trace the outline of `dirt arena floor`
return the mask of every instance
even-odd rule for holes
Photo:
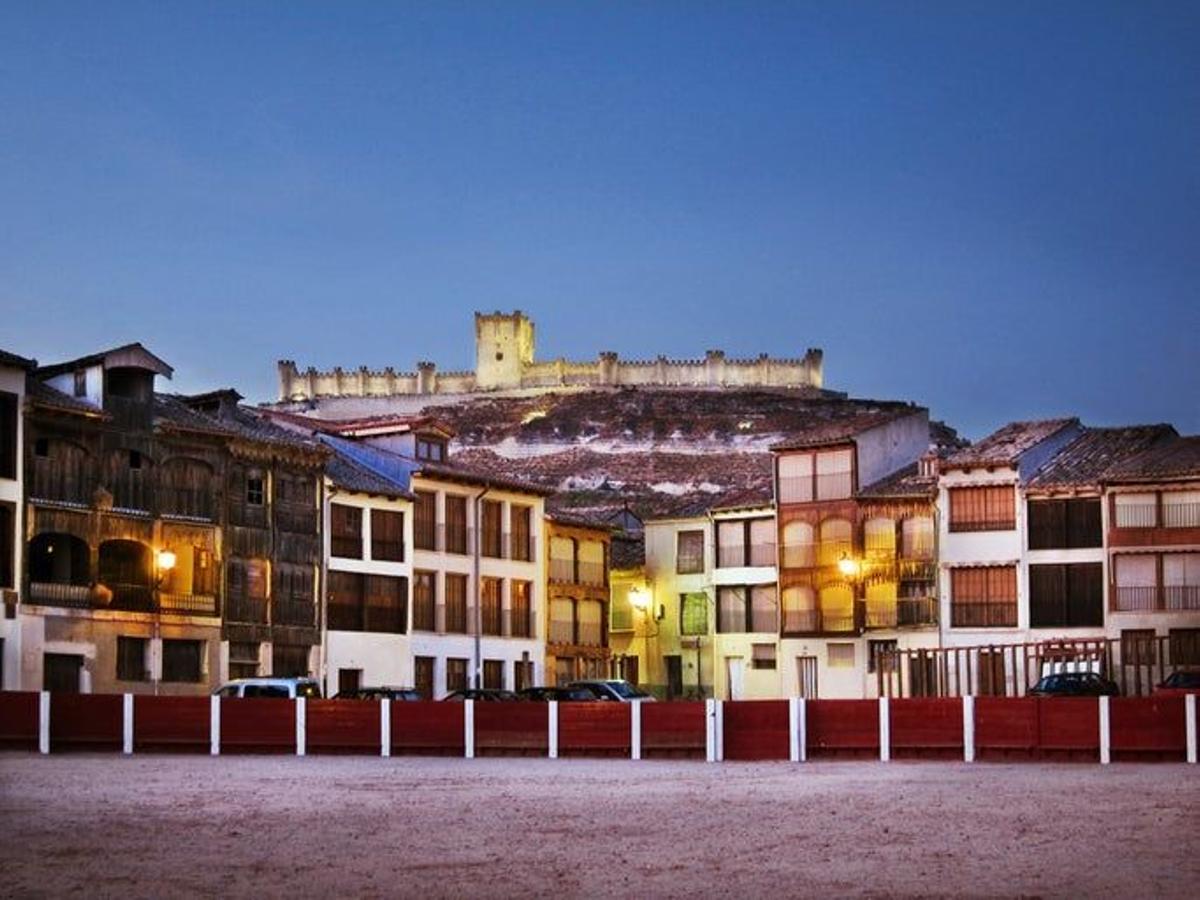
[[[1200,768],[1178,764],[1004,764],[832,762],[711,765],[687,761],[291,757],[263,758],[2,754],[0,766],[0,897],[340,896],[509,897],[899,896],[918,895],[1196,897],[1200,878]]]

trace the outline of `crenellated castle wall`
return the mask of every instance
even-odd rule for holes
[[[519,311],[509,314],[476,314],[477,371],[438,371],[434,362],[420,361],[415,372],[397,372],[392,368],[319,371],[311,367],[301,372],[293,360],[280,360],[278,366],[281,402],[331,397],[359,397],[411,395],[466,394],[488,391],[632,386],[821,388],[823,384],[823,355],[821,349],[809,349],[802,358],[778,359],[762,354],[754,359],[730,359],[721,350],[709,350],[702,359],[674,360],[661,355],[653,360],[621,360],[615,352],[603,351],[595,361],[534,361],[534,324]]]

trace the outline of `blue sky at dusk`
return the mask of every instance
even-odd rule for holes
[[[716,346],[733,355],[801,356],[808,346],[824,347],[826,385],[855,395],[916,400],[975,439],[1008,419],[1076,413],[1092,424],[1170,421],[1186,433],[1200,430],[1200,3],[211,3],[0,3],[0,346],[48,362],[137,339],[174,364],[180,391],[232,384],[253,400],[274,399],[276,358],[320,366],[411,368],[421,358],[451,369],[473,365],[472,311],[521,308],[537,321],[539,356],[695,357]]]

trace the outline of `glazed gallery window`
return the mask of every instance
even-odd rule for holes
[[[681,531],[677,535],[676,564],[676,573],[681,574],[695,574],[704,572],[704,532],[700,530]]]

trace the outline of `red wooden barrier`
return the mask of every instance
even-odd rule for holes
[[[462,755],[464,751],[464,704],[456,702],[418,701],[391,701],[391,750],[393,754]]]
[[[976,697],[975,702],[975,739],[977,751],[981,757],[987,755],[987,751],[1009,751],[1018,750],[1031,752],[1039,746],[1038,697],[1009,698],[989,697]]]
[[[548,749],[549,705],[545,703],[485,702],[475,702],[475,746],[477,755],[512,753],[546,753]]]
[[[849,752],[860,756],[879,749],[879,706],[876,700],[813,700],[806,703],[807,716],[806,729],[808,756],[835,755]]]
[[[1162,696],[1158,697],[1113,697],[1110,702],[1110,740],[1114,759],[1135,757],[1139,755],[1154,754],[1181,759],[1186,759],[1186,739],[1185,698],[1181,696]]]
[[[558,704],[559,726],[559,755],[580,755],[591,753],[606,755],[629,755],[631,746],[631,704],[607,702],[562,702]]]
[[[39,694],[35,692],[0,692],[0,748],[8,749],[37,750],[39,731]]]
[[[311,699],[306,701],[306,753],[379,753],[381,745],[380,732],[380,703],[376,700],[333,700]]]
[[[294,753],[296,748],[295,733],[295,701],[290,699],[262,698],[221,698],[220,753]]]
[[[760,700],[725,703],[722,708],[723,726],[723,754],[725,760],[788,760],[790,755],[789,716],[789,705],[787,700]]]
[[[891,749],[894,756],[929,755],[960,755],[963,747],[963,725],[962,702],[959,698],[913,698],[889,700]]]
[[[211,698],[207,696],[161,696],[135,695],[134,700],[133,729],[134,751],[189,751],[208,752],[210,747]]]
[[[706,715],[704,701],[682,701],[678,702],[644,702],[641,707],[642,721],[642,755],[646,757],[670,755],[704,756],[706,745]]]
[[[1096,697],[1037,697],[1039,720],[1039,748],[1044,751],[1094,751],[1098,759],[1099,747],[1099,703]]]
[[[50,711],[50,745],[52,750],[74,749],[105,750],[121,750],[123,733],[123,699],[121,695],[105,694],[74,694],[56,693],[51,696]]]

